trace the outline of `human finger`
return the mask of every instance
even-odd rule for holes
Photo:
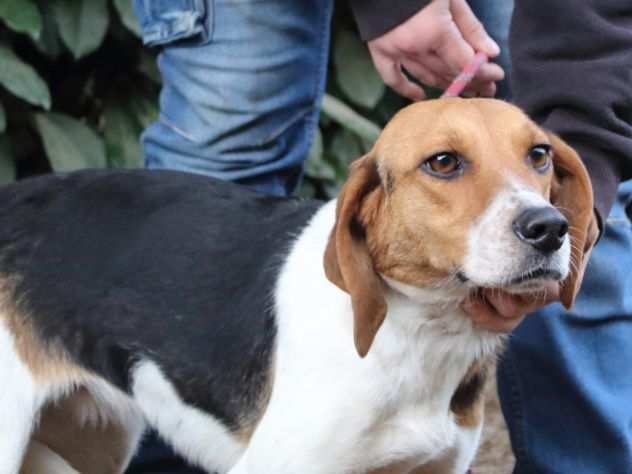
[[[465,0],[452,0],[450,6],[454,21],[464,38],[474,50],[485,53],[489,57],[495,57],[500,53],[500,49],[498,45],[487,33],[484,27],[474,14]]]
[[[412,60],[406,60],[401,62],[408,73],[425,85],[437,88],[444,88],[448,86],[451,81],[441,76],[431,69],[420,63]]]
[[[401,95],[415,101],[423,100],[425,97],[425,93],[421,87],[415,84],[406,78],[399,64],[389,58],[379,54],[372,55],[375,67],[385,83],[387,85]]]

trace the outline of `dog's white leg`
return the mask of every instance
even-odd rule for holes
[[[483,421],[476,426],[466,428],[462,428],[458,431],[457,438],[457,454],[452,472],[456,474],[466,472],[470,467],[476,455],[477,450],[479,446],[483,424]]]
[[[469,427],[460,427],[457,431],[455,446],[439,459],[430,463],[425,464],[413,470],[410,474],[462,474],[468,471],[475,457],[479,443],[483,424],[479,423],[477,426]]]
[[[147,423],[158,431],[163,438],[181,455],[190,463],[203,468],[210,472],[228,473],[239,458],[244,449],[243,444],[238,441],[221,422],[212,416],[184,403],[178,395],[173,385],[162,372],[157,364],[145,359],[137,365],[134,372],[133,397],[145,416]]]
[[[53,451],[47,446],[37,441],[33,440],[29,446],[21,469],[19,474],[81,474],[76,470],[58,454]]]
[[[27,366],[21,361],[16,352],[12,333],[0,322],[0,388],[0,441],[0,474],[16,474],[19,470],[25,453],[36,416],[43,400],[43,394],[38,394],[38,388]]]
[[[249,474],[245,461],[245,456],[242,456],[240,460],[237,464],[233,466],[227,474]]]
[[[87,379],[83,385],[54,403],[50,403],[41,410],[38,426],[31,439],[36,440],[62,458],[78,472],[85,473],[98,473],[118,474],[123,473],[136,449],[145,426],[142,414],[128,397],[101,379]]]

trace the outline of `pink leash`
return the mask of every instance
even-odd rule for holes
[[[473,59],[454,80],[441,96],[442,98],[451,97],[458,97],[472,80],[482,65],[487,62],[487,57],[484,53],[478,52]]]

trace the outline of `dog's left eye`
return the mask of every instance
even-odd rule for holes
[[[550,166],[551,162],[551,146],[547,144],[541,144],[533,147],[529,150],[528,155],[528,160],[530,165],[538,172],[542,173],[548,170]]]
[[[463,159],[456,154],[451,152],[442,152],[434,155],[425,160],[422,164],[422,169],[431,175],[442,178],[450,178],[460,173],[463,168]]]

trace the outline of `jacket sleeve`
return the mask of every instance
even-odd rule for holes
[[[516,0],[510,36],[510,50],[512,62],[512,84],[515,102],[540,124],[562,136],[581,156],[591,177],[595,195],[595,206],[602,224],[608,215],[616,196],[618,184],[623,180],[632,178],[632,1],[625,0]]]
[[[350,5],[354,15],[362,39],[368,41],[380,36],[403,22],[415,14],[428,4],[432,0],[349,0]]]

